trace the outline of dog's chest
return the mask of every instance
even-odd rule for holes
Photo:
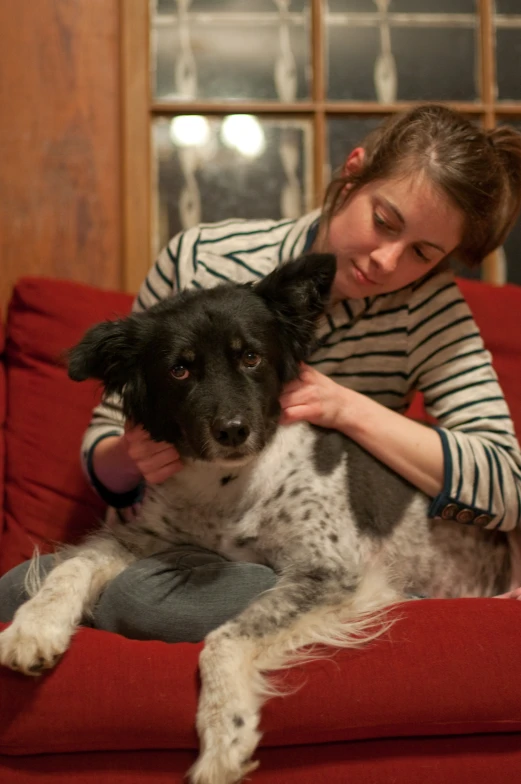
[[[167,544],[191,543],[220,553],[229,559],[274,564],[281,563],[287,542],[291,542],[294,553],[296,540],[304,537],[302,518],[308,519],[310,532],[319,509],[322,518],[333,496],[323,478],[316,475],[310,455],[315,441],[312,432],[307,426],[280,429],[273,442],[253,463],[237,468],[226,468],[208,464],[198,464],[185,469],[159,487],[151,488],[138,523],[149,542],[147,546],[156,551]],[[302,514],[303,505],[308,506],[310,512]]]
[[[182,478],[178,477],[178,481],[168,483],[160,489],[150,490],[150,498],[144,511],[144,517],[149,528],[162,527],[167,536],[178,542],[190,542],[230,557],[238,547],[241,551],[241,560],[259,560],[251,544],[258,541],[260,521],[259,516],[253,513],[257,505],[255,477],[248,476],[246,471],[232,469],[216,471],[211,467],[206,471],[189,469]]]

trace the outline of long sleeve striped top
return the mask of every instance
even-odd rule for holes
[[[521,455],[509,411],[480,333],[450,271],[442,271],[425,277],[396,292],[340,302],[328,312],[319,330],[319,346],[308,362],[339,383],[364,394],[398,413],[405,413],[415,389],[423,393],[427,411],[436,419],[444,456],[444,483],[441,493],[431,501],[430,514],[490,528],[513,530],[521,521]],[[319,216],[316,211],[296,221],[234,220],[213,224],[203,224],[176,235],[161,252],[136,297],[133,309],[139,312],[185,288],[208,288],[223,281],[246,282],[262,278],[278,265],[308,250],[316,234]],[[112,507],[129,507],[138,500],[141,489],[118,495],[103,487],[92,470],[92,450],[100,439],[123,432],[123,416],[117,398],[98,405],[82,441],[82,465],[95,488]]]

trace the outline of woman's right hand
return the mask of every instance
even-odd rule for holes
[[[153,440],[148,432],[141,426],[127,420],[123,437],[127,453],[139,472],[149,484],[157,484],[162,482],[179,471],[183,466],[178,452],[171,444],[164,442],[157,442]]]

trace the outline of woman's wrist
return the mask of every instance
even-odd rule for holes
[[[117,436],[109,436],[100,440],[94,448],[92,456],[92,467],[95,475],[99,482],[110,491],[117,494],[129,492],[138,486],[143,478],[133,459],[129,455],[125,435]]]
[[[367,408],[366,403],[371,401],[364,395],[348,388],[339,386],[336,408],[335,425],[334,423],[333,428],[341,432],[354,440],[358,440],[357,435],[362,433],[364,426],[370,416],[370,412]]]

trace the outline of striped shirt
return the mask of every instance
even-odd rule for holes
[[[319,347],[307,362],[343,385],[364,394],[398,413],[405,413],[415,390],[423,392],[427,412],[436,419],[444,456],[444,483],[441,493],[431,501],[430,514],[508,531],[514,529],[521,519],[521,456],[509,411],[480,333],[450,271],[439,271],[395,292],[340,302],[326,314],[319,329]],[[277,266],[309,249],[316,234],[319,214],[318,210],[298,220],[269,221],[235,220],[212,224],[203,224],[183,232],[172,239],[154,263],[135,300],[133,309],[139,312],[185,288],[208,288],[224,281],[244,282],[259,280]],[[82,443],[82,462],[93,485],[111,506],[125,508],[137,501],[140,489],[117,496],[102,486],[92,470],[92,451],[99,439],[122,432],[123,418],[118,399],[112,399],[97,406]]]

